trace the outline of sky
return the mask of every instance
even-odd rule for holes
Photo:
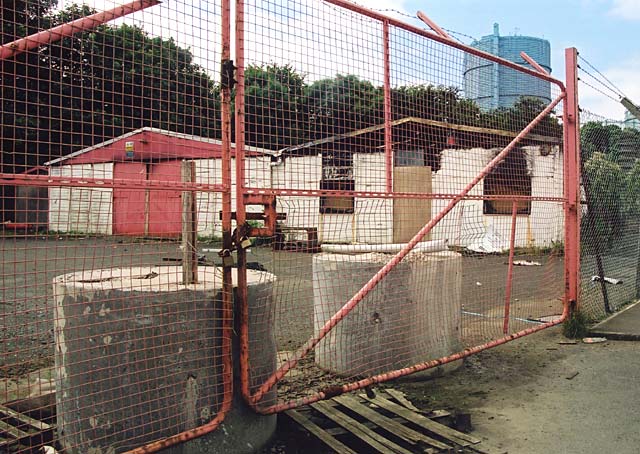
[[[550,41],[552,52],[552,74],[564,81],[564,48],[576,47],[583,59],[581,66],[603,81],[605,76],[620,91],[640,105],[640,41],[633,31],[640,29],[640,0],[538,0],[532,1],[506,0],[370,0],[361,3],[372,9],[421,27],[427,27],[414,16],[420,9],[441,27],[459,33],[453,35],[467,44],[493,32],[493,23],[499,23],[501,36],[516,35],[540,37]],[[247,41],[247,57],[292,65],[308,75],[307,81],[346,72],[344,68],[378,84],[382,77],[382,66],[371,62],[381,60],[379,27],[372,29],[369,24],[360,25],[319,0],[247,0],[248,28],[260,34],[258,39]],[[191,48],[200,65],[216,72],[219,44],[219,0],[163,0],[163,4],[129,17],[126,21],[137,23],[153,35],[171,36],[180,44]],[[612,119],[623,119],[624,108],[616,101],[582,83],[579,87],[581,108]],[[392,56],[402,54],[402,65],[409,67],[412,59],[417,61],[424,57],[421,52],[439,52],[418,43],[412,49],[410,44],[403,49],[391,48]],[[123,4],[126,0],[84,0],[88,4],[99,10]],[[406,72],[404,83],[419,83],[416,73],[429,65],[424,64]],[[582,72],[585,81],[617,99],[616,95]],[[72,0],[59,0],[59,8],[67,7]],[[428,75],[428,80],[439,82],[435,73]],[[349,40],[355,50],[344,45]],[[265,42],[275,42],[268,50]],[[599,75],[586,61],[603,74]]]
[[[550,41],[552,53],[552,74],[564,80],[564,48],[576,47],[580,55],[596,68],[620,90],[637,104],[640,104],[640,41],[637,32],[640,28],[640,0],[538,0],[532,1],[510,0],[430,0],[426,1],[404,0],[395,0],[395,9],[411,12],[421,10],[442,27],[478,38],[492,33],[493,22],[499,23],[501,35],[520,35],[540,37]],[[613,119],[621,119],[625,109],[619,104],[583,84],[579,84],[581,107]],[[586,75],[580,75],[584,80],[615,97],[613,93],[604,89]],[[600,76],[585,64],[580,64],[593,74]]]

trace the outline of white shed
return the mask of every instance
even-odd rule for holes
[[[399,236],[411,236],[421,226],[439,213],[448,202],[446,196],[460,192],[496,154],[499,148],[491,147],[480,148],[466,147],[463,140],[444,149],[415,141],[400,140],[394,135],[394,187],[396,191],[431,193],[438,196],[428,200],[355,197],[281,196],[277,197],[277,211],[286,214],[285,226],[317,229],[319,241],[327,243],[362,243],[375,244],[397,242]],[[266,189],[331,190],[384,193],[385,189],[385,153],[377,138],[339,143],[346,136],[334,136],[276,152],[247,147],[246,187]],[[47,163],[51,175],[90,178],[133,178],[172,181],[179,180],[180,162],[185,159],[195,159],[197,182],[213,184],[221,182],[220,141],[148,128],[144,128]],[[123,189],[79,188],[50,188],[49,228],[56,231],[149,236],[178,236],[180,232],[180,193],[176,191],[138,191]],[[500,169],[479,183],[470,193],[475,196],[516,194],[544,198],[562,198],[563,158],[560,146],[550,143],[559,139],[541,138],[542,144],[533,143],[515,150],[510,158],[511,172],[500,180]],[[485,201],[479,199],[463,201],[433,229],[430,239],[447,239],[451,245],[469,246],[489,238],[502,249],[508,247],[512,208],[511,202]],[[547,247],[563,240],[563,206],[559,201],[519,202],[516,229],[516,245]],[[198,193],[198,233],[206,237],[221,234],[220,212],[221,206],[220,193]],[[235,162],[232,162],[232,184],[235,185]],[[368,128],[364,134],[378,131],[383,128]],[[358,136],[357,132],[349,135],[351,139]],[[395,124],[411,124],[407,121]]]

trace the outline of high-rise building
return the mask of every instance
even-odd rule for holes
[[[516,71],[512,69],[470,54],[465,54],[464,65],[464,85],[466,97],[473,100],[484,110],[489,110],[501,107],[506,108],[513,106],[522,96],[538,98],[548,104],[551,100],[551,90],[550,83],[539,78]],[[479,41],[474,41],[471,46],[483,51],[493,54],[526,67],[531,67],[520,55],[521,50],[525,52],[551,74],[550,57],[551,53],[549,41],[540,38],[516,35],[512,36],[499,36],[499,24],[494,24],[494,34],[482,37]]]

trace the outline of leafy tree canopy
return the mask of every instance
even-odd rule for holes
[[[354,75],[339,75],[334,78],[323,79],[315,82],[305,89],[305,104],[310,138],[313,139],[335,135],[357,130],[383,122],[384,116],[383,112],[384,98],[383,92],[380,88],[376,88],[371,82],[361,79]]]
[[[173,40],[150,36],[139,27],[127,25],[103,25],[92,31],[82,33],[25,54],[26,58],[6,61],[2,66],[3,87],[2,132],[3,164],[5,171],[20,171],[48,160],[144,126],[149,126],[208,137],[219,137],[219,90],[205,71],[194,63],[192,53],[176,44]],[[73,5],[63,11],[46,13],[45,18],[51,26],[93,13],[90,8]],[[42,8],[53,5],[42,1]]]
[[[298,143],[306,140],[304,116],[304,95],[305,85],[304,76],[299,74],[289,65],[282,66],[274,64],[261,66],[249,65],[245,71],[245,118],[246,144],[254,146],[271,149],[280,149],[292,143]]]

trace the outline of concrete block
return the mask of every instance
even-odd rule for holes
[[[319,343],[315,350],[315,361],[322,368],[344,376],[367,375],[378,374],[439,358],[460,350],[461,298],[461,255],[450,251],[432,253],[412,252],[400,263]],[[314,326],[316,333],[343,305],[357,293],[393,255],[374,253],[354,255],[322,253],[313,258]]]
[[[214,418],[222,403],[221,319],[233,316],[221,313],[221,269],[214,267],[199,267],[198,284],[182,286],[182,267],[135,267],[137,268],[93,270],[58,276],[53,281],[55,300],[56,390],[59,436],[68,454],[106,454],[116,453],[202,425]],[[206,436],[165,451],[170,454],[193,453],[251,453],[268,441],[275,429],[275,416],[258,416],[236,396],[233,409],[221,428]],[[258,312],[269,310],[274,276],[265,272],[249,271],[249,303],[255,305],[250,328],[256,338],[252,345],[252,365],[262,373],[275,371],[276,349],[272,328]],[[272,400],[276,397],[273,391],[267,398]],[[237,364],[237,348],[234,353]]]

